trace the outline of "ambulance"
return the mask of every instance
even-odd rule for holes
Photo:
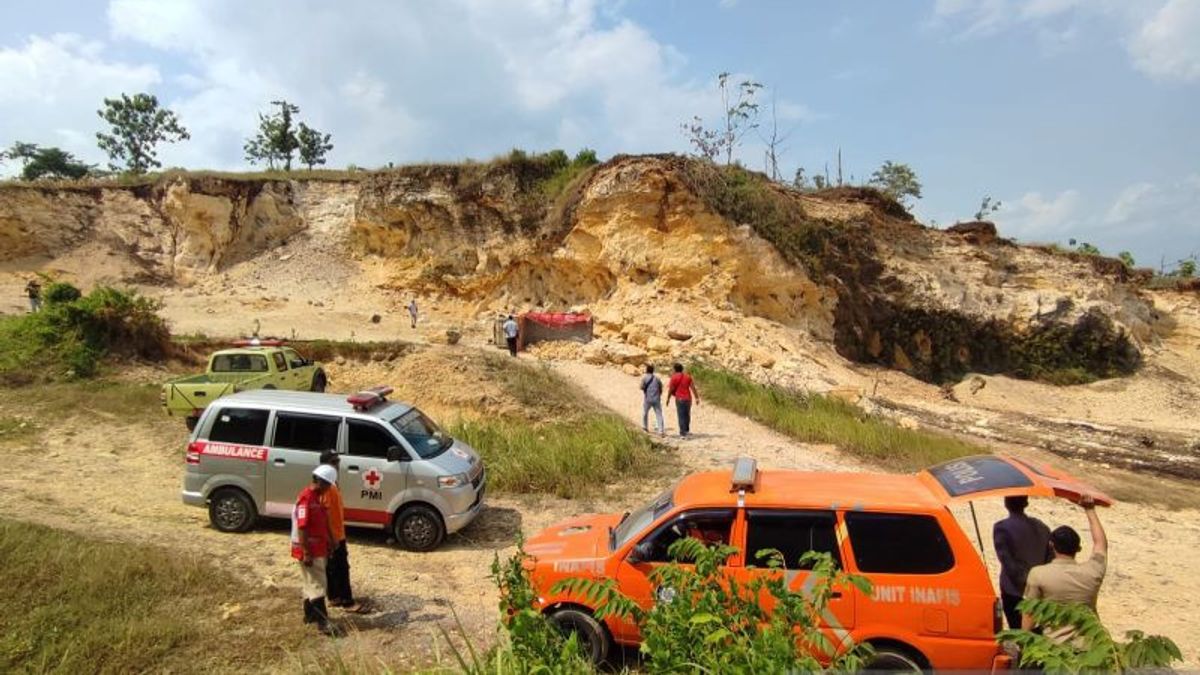
[[[376,387],[349,396],[276,390],[252,390],[225,396],[211,403],[200,417],[187,447],[182,495],[185,504],[207,508],[212,527],[223,532],[249,531],[259,517],[289,518],[297,495],[307,485],[323,451],[334,450],[340,454],[339,482],[348,524],[390,530],[401,547],[416,551],[434,550],[448,535],[468,525],[483,509],[487,475],[483,463],[475,449],[449,436],[431,419],[410,404],[389,400],[390,387]]]

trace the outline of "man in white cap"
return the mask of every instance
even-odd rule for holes
[[[324,463],[312,472],[312,483],[301,491],[293,508],[291,538],[292,556],[300,562],[304,603],[304,623],[317,623],[318,629],[325,634],[331,634],[325,597],[327,588],[326,569],[327,560],[334,541],[328,513],[321,502],[321,495],[335,484],[338,476],[337,469]]]

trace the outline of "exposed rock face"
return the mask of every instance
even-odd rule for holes
[[[546,173],[536,166],[506,164],[403,168],[345,181],[232,180],[209,177],[176,177],[151,186],[66,189],[0,187],[0,260],[73,254],[96,247],[128,260],[140,277],[186,283],[218,274],[238,262],[264,260],[264,269],[283,270],[289,257],[263,255],[290,239],[322,241],[320,261],[334,256],[341,275],[368,268],[376,286],[453,300],[474,316],[523,308],[562,310],[582,306],[593,312],[599,340],[585,357],[637,366],[646,360],[704,356],[733,366],[787,373],[823,357],[830,345],[851,360],[884,364],[929,380],[944,380],[972,370],[1034,376],[1075,367],[1096,375],[1128,372],[1138,361],[1137,343],[1152,336],[1158,319],[1151,304],[1129,283],[1124,266],[1011,244],[998,238],[991,223],[968,223],[948,233],[922,228],[895,203],[870,190],[850,188],[803,194],[746,180],[722,186],[697,181],[686,160],[669,157],[620,157],[600,167],[555,200],[541,192]]]
[[[86,243],[101,243],[138,261],[149,276],[186,282],[198,274],[210,273],[273,248],[297,233],[321,226],[326,211],[338,208],[340,183],[300,183],[288,181],[243,181],[203,177],[190,179],[176,178],[151,186],[67,189],[13,188],[0,189],[0,261],[32,256],[58,256]]]

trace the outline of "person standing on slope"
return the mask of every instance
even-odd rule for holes
[[[643,411],[642,416],[643,430],[648,432],[648,420],[650,409],[655,412],[658,434],[663,435],[665,431],[661,397],[662,399],[663,386],[661,380],[654,374],[655,370],[653,364],[646,364],[645,371],[640,383],[640,388],[643,393]]]
[[[25,291],[29,300],[31,313],[37,313],[41,308],[42,303],[41,298],[41,286],[37,278],[30,278],[25,287]]]
[[[677,419],[681,438],[686,438],[690,433],[691,408],[693,403],[699,405],[700,397],[691,376],[685,373],[683,365],[676,362],[673,366],[674,372],[668,383],[667,396],[667,402],[668,406],[673,396],[676,401]]]
[[[1009,513],[1008,517],[995,523],[993,530],[994,547],[1001,567],[999,582],[1003,610],[1010,628],[1016,629],[1021,627],[1021,613],[1017,608],[1018,603],[1022,600],[1029,572],[1035,566],[1050,562],[1052,555],[1049,544],[1050,536],[1049,528],[1040,520],[1028,516],[1024,513],[1029,501],[1026,496],[1009,496],[1004,498],[1004,504]]]
[[[333,634],[329,624],[325,597],[327,586],[327,561],[333,540],[333,536],[327,511],[321,501],[322,495],[337,481],[337,469],[323,463],[312,472],[312,483],[301,491],[293,508],[292,517],[291,546],[292,557],[299,561],[301,570],[304,617],[304,623],[316,623],[321,633]]]
[[[1096,512],[1094,499],[1088,494],[1081,498],[1079,504],[1087,515],[1093,546],[1093,553],[1087,560],[1081,563],[1074,560],[1081,549],[1081,537],[1073,528],[1064,525],[1057,528],[1049,535],[1054,557],[1050,563],[1033,568],[1029,573],[1024,597],[1028,599],[1042,598],[1061,603],[1076,603],[1086,605],[1095,612],[1099,590],[1106,574],[1108,541]],[[1074,637],[1073,629],[1066,627],[1051,632],[1046,635],[1057,642],[1070,642]],[[1022,620],[1022,630],[1032,630],[1035,626],[1033,616],[1024,613]]]
[[[366,607],[356,601],[351,587],[343,500],[338,486],[334,484],[322,493],[321,502],[328,514],[333,539],[326,569],[328,603],[352,613],[367,613]],[[336,471],[340,464],[340,457],[335,451],[325,451],[320,458],[320,464],[330,466]]]
[[[502,327],[506,340],[507,346],[511,356],[516,357],[517,353],[519,329],[518,325],[511,313],[507,318]]]
[[[407,307],[408,313],[410,314],[411,328],[415,329],[417,324],[418,316],[418,309],[415,297],[410,299],[410,302]]]

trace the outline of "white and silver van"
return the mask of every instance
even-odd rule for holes
[[[386,400],[391,388],[379,387],[348,396],[276,390],[251,390],[222,397],[206,407],[188,444],[182,497],[185,504],[208,507],[211,524],[222,532],[248,531],[259,517],[290,518],[297,494],[307,485],[323,451],[335,450],[341,455],[339,481],[348,525],[391,529],[398,544],[410,550],[427,551],[437,547],[447,534],[463,529],[482,510],[487,476],[476,450],[450,437],[418,409],[406,403]]]

